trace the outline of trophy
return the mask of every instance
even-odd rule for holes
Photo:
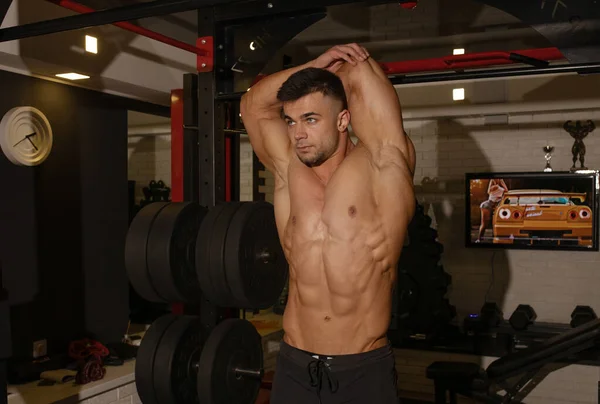
[[[570,121],[565,122],[563,127],[575,140],[575,141],[572,147],[573,162],[573,166],[571,167],[571,171],[577,171],[576,163],[579,158],[581,168],[579,169],[584,170],[588,169],[584,165],[586,149],[583,140],[588,134],[595,130],[595,125],[590,119],[584,124],[579,121],[574,122]]]
[[[548,145],[543,148],[545,155],[546,165],[543,171],[546,172],[552,172],[553,170],[550,163],[550,162],[552,158],[551,152],[552,153],[555,147],[551,146]]]

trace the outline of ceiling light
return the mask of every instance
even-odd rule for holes
[[[92,36],[86,35],[85,38],[85,48],[87,52],[97,54],[98,52],[98,39]]]
[[[465,98],[465,92],[464,88],[455,88],[457,89],[453,89],[453,100],[456,101],[464,100]]]
[[[453,55],[461,55],[465,54],[465,49],[463,48],[457,48],[453,50]]]
[[[62,78],[70,80],[75,80],[88,79],[91,77],[84,75],[83,75],[76,73],[64,73],[62,74],[58,74],[55,76]]]

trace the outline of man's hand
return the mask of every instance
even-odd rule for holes
[[[313,62],[314,67],[325,69],[334,73],[338,71],[341,66],[345,63],[350,63],[351,65],[355,65],[359,62],[367,60],[370,55],[365,48],[355,43],[334,46],[316,59]]]

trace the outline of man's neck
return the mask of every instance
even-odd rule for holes
[[[315,174],[320,181],[326,186],[334,173],[355,146],[350,140],[347,135],[342,138],[339,146],[335,153],[326,161],[321,165],[317,167],[313,167],[312,169]]]

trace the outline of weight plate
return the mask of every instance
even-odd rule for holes
[[[155,391],[153,370],[157,351],[166,330],[177,318],[175,315],[168,314],[160,317],[154,321],[145,334],[137,351],[135,367],[135,380],[137,391],[141,400],[145,404],[159,404]]]
[[[288,274],[288,264],[281,245],[276,225],[273,205],[267,202],[244,203],[234,216],[229,228],[226,241],[225,268],[229,285],[236,301],[239,301],[243,308],[263,309],[274,305],[281,294],[286,282]]]
[[[219,299],[212,282],[210,267],[210,256],[212,236],[214,225],[216,220],[225,206],[225,203],[211,208],[205,217],[199,229],[196,244],[196,271],[198,280],[205,298],[214,303]]]
[[[204,345],[200,359],[198,374],[198,394],[201,403],[212,404],[255,403],[261,384],[261,378],[263,366],[262,340],[258,332],[250,322],[240,319],[228,319],[223,321],[212,331]],[[260,372],[259,376],[239,376],[234,369],[241,369]]]
[[[218,305],[225,307],[240,307],[239,302],[234,299],[231,290],[229,281],[226,275],[225,266],[225,260],[228,254],[232,252],[225,249],[226,238],[230,229],[230,224],[236,212],[243,204],[239,202],[230,202],[225,204],[215,222],[212,232],[210,254],[210,275],[217,300],[214,302]]]
[[[152,283],[149,272],[147,256],[148,236],[157,216],[170,203],[162,202],[158,202],[147,205],[139,211],[132,221],[127,234],[125,248],[125,262],[127,274],[130,282],[135,291],[144,299],[153,302],[164,302],[164,300],[157,292]]]
[[[398,290],[396,291],[398,299],[397,302],[397,315],[400,321],[405,321],[409,319],[417,306],[419,299],[419,288],[412,275],[406,272],[399,272],[398,275],[397,286]]]
[[[178,302],[197,303],[199,298],[201,289],[197,278],[195,262],[195,247],[198,230],[207,211],[204,207],[192,202],[172,203],[161,211],[155,220],[148,238],[148,269],[153,283],[158,294],[171,303]]]
[[[153,372],[154,388],[159,404],[186,403],[199,403],[199,398],[197,392],[197,370],[203,344],[205,340],[203,328],[199,316],[179,316],[168,328],[165,332],[156,353]]]

